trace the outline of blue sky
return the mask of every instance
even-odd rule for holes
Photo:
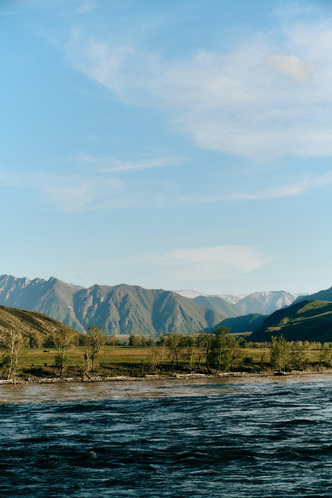
[[[2,0],[0,7],[0,52],[2,60],[0,106],[0,192],[2,235],[0,272],[32,278],[53,276],[80,285],[129,283],[151,288],[180,289],[189,288],[209,294],[239,294],[268,290],[287,290],[291,292],[312,292],[332,286],[331,252],[332,162],[332,10],[327,0],[314,2],[218,0]]]

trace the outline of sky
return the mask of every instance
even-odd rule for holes
[[[208,294],[246,294],[258,291],[283,290],[294,293],[313,292],[332,286],[332,194],[332,7],[329,1],[239,0],[0,0],[0,54],[2,65],[0,76],[0,197],[1,215],[0,273],[33,279],[54,277],[80,286],[129,284],[170,290],[191,289]]]

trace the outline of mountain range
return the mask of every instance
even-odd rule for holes
[[[232,317],[249,314],[257,314],[268,315],[279,309],[292,304],[297,299],[299,295],[283,291],[255,292],[248,295],[237,296],[227,295],[211,295],[201,294],[198,292],[187,289],[177,291],[177,293],[190,299],[199,304],[203,304],[225,314],[227,318]],[[305,299],[305,295],[300,297]]]
[[[201,306],[191,300],[170,291],[145,289],[141,287],[122,284],[113,287],[100,285],[95,285],[88,288],[79,287],[60,281],[52,276],[49,280],[20,278],[3,274],[0,278],[0,305],[41,312],[81,332],[91,325],[101,326],[106,334],[134,334],[156,335],[174,332],[188,333],[208,327],[213,327],[222,321],[226,316],[213,309]]]
[[[312,302],[332,301],[332,288],[310,295],[298,296],[282,291],[261,292],[243,296],[224,295],[225,299],[220,295],[214,296],[201,294],[194,291],[179,291],[175,292],[158,289],[145,289],[141,287],[122,284],[114,286],[97,285],[87,288],[72,285],[53,277],[48,280],[38,278],[33,280],[3,274],[0,278],[0,305],[41,313],[83,333],[90,324],[102,327],[106,334],[129,334],[153,336],[178,332],[185,334],[205,329],[212,330],[218,325],[230,327],[232,332],[245,332],[254,331],[251,340],[266,340],[273,335],[284,334],[290,337],[301,337],[301,329],[306,337],[314,337],[330,333],[330,312],[329,307],[332,303],[316,306]]]

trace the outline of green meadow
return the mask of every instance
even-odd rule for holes
[[[199,366],[199,352],[195,350],[191,367],[189,358],[182,356],[176,365],[170,352],[166,348],[163,358],[156,363],[152,347],[106,346],[97,355],[93,374],[103,377],[129,376],[142,377],[148,374],[155,374],[166,375],[178,373],[187,373],[191,372],[210,373],[203,358]],[[29,349],[26,353],[22,362],[20,377],[32,379],[46,377],[59,377],[59,372],[55,364],[55,359],[57,355],[57,350],[51,348],[46,350],[42,349]],[[239,350],[230,370],[234,372],[261,373],[268,373],[274,371],[274,367],[271,361],[271,348],[262,344],[261,346],[245,347]],[[84,361],[85,347],[79,346],[74,350],[69,352],[66,361],[64,372],[64,377],[82,377],[84,372]],[[312,369],[317,370],[331,366],[321,359],[323,349],[306,349],[305,354],[305,361],[301,370]],[[291,370],[291,365],[285,367],[285,370]]]

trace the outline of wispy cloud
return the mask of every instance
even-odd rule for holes
[[[332,172],[317,176],[309,175],[295,182],[252,192],[234,192],[217,195],[209,193],[205,194],[192,194],[177,196],[167,187],[167,196],[161,182],[157,193],[153,190],[146,191],[142,185],[141,190],[129,188],[116,176],[109,177],[109,172],[128,171],[158,166],[142,163],[123,163],[119,162],[119,166],[102,170],[102,166],[98,160],[98,170],[92,174],[70,175],[60,174],[38,173],[33,172],[23,174],[19,172],[0,170],[0,183],[8,187],[24,189],[31,192],[44,203],[52,206],[61,211],[69,213],[79,213],[96,210],[107,210],[133,207],[156,208],[165,208],[188,204],[200,204],[218,202],[269,200],[304,195],[315,189],[321,188],[332,183]]]
[[[54,205],[61,210],[67,212],[81,212],[116,207],[126,207],[126,201],[122,197],[120,190],[122,185],[120,181],[114,179],[79,176],[72,175],[70,176],[38,174],[30,177],[30,183],[34,189],[38,191],[40,197],[45,201]]]
[[[332,126],[330,118],[332,110],[332,20],[325,19],[308,22],[280,22],[278,36],[273,33],[263,32],[254,38],[246,40],[236,48],[227,52],[206,51],[200,50],[192,57],[180,61],[165,59],[159,54],[140,49],[126,43],[113,43],[91,36],[88,40],[77,33],[67,47],[67,54],[75,67],[128,103],[156,107],[162,110],[176,127],[191,136],[199,147],[254,158],[262,158],[287,155],[300,156],[332,156]]]
[[[165,281],[177,282],[207,280],[218,280],[225,276],[249,273],[272,261],[274,259],[264,255],[255,249],[247,246],[219,246],[215,247],[205,247],[192,249],[179,249],[167,252],[162,255],[139,258],[140,263],[148,265],[151,272],[151,265]]]
[[[332,183],[332,172],[315,177],[311,175],[306,175],[303,179],[292,184],[282,185],[259,191],[255,193],[235,194],[234,199],[242,200],[269,199],[273,199],[297,196],[309,193],[311,191]]]
[[[98,171],[103,173],[108,172],[118,172],[137,171],[158,168],[167,167],[181,164],[183,160],[167,157],[163,158],[149,159],[140,162],[126,161],[122,161],[106,156],[97,156],[85,153],[82,153],[72,158],[76,161],[88,164],[94,166]]]
[[[28,173],[24,174],[17,172],[10,172],[1,170],[0,175],[0,183],[9,187],[26,189],[32,193],[45,203],[53,206],[58,210],[69,213],[79,213],[94,210],[131,207],[134,201],[132,197],[128,196],[124,193],[122,188],[123,184],[120,180],[116,179],[87,175],[61,175],[42,173]]]
[[[227,194],[217,195],[212,194],[204,195],[190,195],[182,196],[176,199],[174,203],[182,204],[207,203],[227,201],[241,201],[268,200],[277,199],[302,195],[307,194],[316,189],[332,184],[332,172],[325,173],[327,174],[317,176],[307,175],[303,178],[292,183],[288,183],[284,185],[280,185],[265,189],[259,190],[255,192],[232,192]]]
[[[81,0],[81,2],[78,7],[77,12],[79,14],[86,14],[90,12],[96,8],[96,1],[94,0]]]

